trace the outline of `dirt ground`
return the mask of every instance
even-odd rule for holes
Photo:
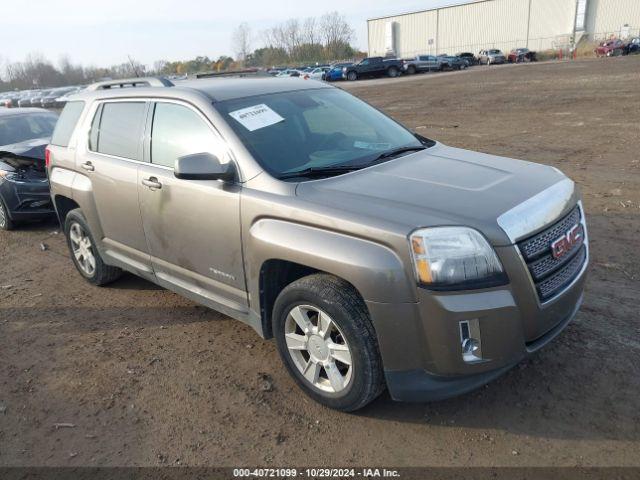
[[[544,350],[489,386],[460,398],[429,404],[394,404],[386,394],[358,414],[341,414],[307,400],[284,371],[273,343],[260,340],[250,328],[130,275],[107,288],[89,287],[74,270],[57,224],[33,225],[19,231],[0,234],[0,465],[79,465],[318,466],[531,465],[572,466],[640,465],[640,312],[640,56],[571,63],[480,67],[464,72],[355,83],[344,86],[422,134],[456,146],[555,165],[576,180],[583,190],[590,230],[592,260],[584,307],[566,331]]]

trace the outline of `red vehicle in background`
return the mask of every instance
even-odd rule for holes
[[[536,52],[531,51],[526,48],[518,48],[510,51],[508,55],[507,59],[509,63],[513,63],[528,62],[537,61]]]
[[[625,45],[621,40],[617,39],[611,39],[601,43],[595,50],[595,53],[597,57],[622,55],[624,51]]]

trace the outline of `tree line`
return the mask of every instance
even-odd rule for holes
[[[361,55],[351,44],[355,36],[355,31],[349,24],[344,16],[336,12],[330,12],[318,17],[309,17],[305,19],[290,19],[262,32],[259,39],[263,46],[252,51],[250,47],[252,40],[250,27],[245,23],[238,26],[234,33],[232,41],[237,58],[247,66],[264,67],[312,63],[322,63],[335,60],[346,59]]]
[[[72,63],[68,57],[62,57],[57,65],[40,54],[30,54],[21,62],[7,62],[0,58],[0,91],[88,84],[101,79],[135,77],[149,75],[181,75],[213,71],[220,72],[250,67],[265,67],[320,63],[363,56],[351,44],[356,33],[343,16],[336,12],[331,12],[318,17],[311,17],[304,19],[290,19],[264,31],[255,38],[247,22],[241,24],[233,31],[232,42],[236,59],[223,55],[216,59],[205,56],[198,56],[193,59],[181,61],[158,60],[149,66],[129,57],[126,62],[108,67],[84,66]],[[253,43],[260,43],[260,47],[251,49]]]

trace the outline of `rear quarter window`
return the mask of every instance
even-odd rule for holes
[[[91,133],[91,147],[96,147],[97,152],[109,155],[136,160],[141,160],[141,139],[146,111],[146,102],[108,102],[103,104],[99,121],[94,120]]]
[[[59,117],[52,135],[51,142],[52,145],[67,147],[83,110],[85,105],[85,101],[73,101],[71,102],[67,102]]]

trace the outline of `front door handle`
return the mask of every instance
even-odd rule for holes
[[[163,185],[159,182],[157,178],[152,176],[152,177],[147,178],[142,180],[142,184],[148,187],[153,190],[154,189],[161,189]]]
[[[95,168],[90,161],[88,161],[82,164],[81,165],[82,168],[88,171],[94,171],[95,169]]]

